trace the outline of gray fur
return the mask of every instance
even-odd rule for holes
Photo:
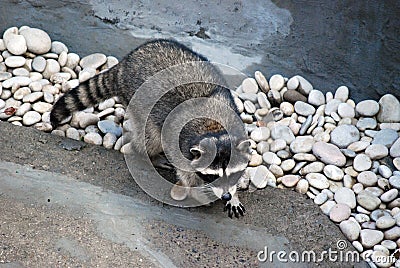
[[[175,41],[165,40],[156,40],[144,44],[135,49],[118,64],[106,72],[101,73],[78,86],[60,98],[54,106],[50,116],[53,126],[57,127],[61,121],[76,111],[85,109],[111,97],[118,96],[124,105],[128,104],[138,88],[151,77],[160,71],[176,65],[198,61],[207,62],[207,59]],[[166,94],[161,99],[154,107],[149,118],[141,118],[141,113],[134,114],[134,124],[143,124],[147,122],[145,132],[146,151],[151,158],[164,151],[161,145],[161,129],[166,118],[175,107],[187,100],[200,97],[206,97],[221,101],[237,113],[237,109],[234,103],[233,98],[229,90],[221,85],[225,82],[219,70],[208,65],[200,66],[198,72],[191,73],[192,81],[212,80],[215,84],[205,83],[192,83],[179,86]],[[217,156],[208,169],[220,170],[226,168],[226,161],[231,157],[231,152],[240,156],[237,170],[242,170],[246,167],[248,160],[248,148],[236,148],[242,140],[230,139],[225,129],[209,119],[200,118],[190,121],[182,130],[179,141],[180,149],[185,157],[193,161],[198,160],[190,149],[199,147],[202,140],[210,138],[214,139],[217,146]],[[190,184],[199,184],[200,178],[194,173],[188,173],[179,169],[177,173],[179,179],[184,180]],[[210,102],[210,106],[205,104],[204,109],[218,114],[222,112]],[[141,150],[141,140],[133,138],[133,143],[137,150]],[[228,180],[225,185],[217,186],[226,191],[233,186]],[[141,107],[136,107],[136,111],[141,111]],[[144,109],[147,103],[141,103]],[[149,98],[153,98],[150,91]],[[164,81],[160,81],[161,87]],[[206,174],[212,172],[208,170]]]

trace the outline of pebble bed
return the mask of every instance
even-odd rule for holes
[[[367,100],[356,103],[350,98],[348,88],[342,85],[333,92],[324,93],[313,88],[312,84],[300,75],[288,78],[276,73],[267,80],[261,72],[256,71],[253,78],[246,78],[238,89],[232,93],[252,142],[252,156],[241,186],[250,190],[259,189],[269,186],[294,190],[311,198],[330,219],[337,224],[346,237],[363,256],[370,256],[369,263],[371,267],[400,267],[400,260],[383,257],[392,255],[400,249],[400,105],[398,98],[390,94],[383,95],[379,101]],[[77,113],[65,120],[63,125],[54,130],[48,121],[51,107],[61,95],[93,76],[108,69],[118,63],[117,58],[99,53],[92,54],[82,58],[69,50],[62,42],[52,41],[47,33],[39,29],[22,26],[7,29],[0,40],[0,120],[20,126],[28,126],[57,135],[87,142],[123,152],[122,135],[125,107],[119,103],[117,98],[108,99],[95,107]]]

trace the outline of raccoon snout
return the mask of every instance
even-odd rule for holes
[[[224,194],[221,196],[221,199],[224,201],[230,201],[232,197],[230,193],[228,192]]]

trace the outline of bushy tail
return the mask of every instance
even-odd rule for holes
[[[65,118],[66,118],[74,112],[86,109],[86,108],[94,106],[100,102],[112,97],[116,96],[111,84],[109,83],[110,79],[110,73],[109,72],[105,73],[102,73],[82,83],[78,86],[74,88],[60,98],[58,100],[54,105],[50,115],[50,120],[54,130]]]

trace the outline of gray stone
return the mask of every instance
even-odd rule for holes
[[[5,63],[8,67],[13,68],[21,67],[25,65],[26,59],[24,57],[20,56],[11,56],[5,59]]]
[[[262,156],[263,160],[266,164],[273,165],[271,164],[279,165],[281,164],[281,160],[275,153],[271,152],[265,152]]]
[[[61,54],[63,52],[67,52],[68,54],[68,49],[66,45],[64,43],[57,41],[53,41],[51,44],[51,51],[52,53]]]
[[[318,194],[317,194],[314,199],[314,203],[318,205],[322,205],[324,203],[328,200],[328,197],[326,193],[322,192]]]
[[[341,118],[353,118],[355,116],[355,112],[354,108],[350,105],[346,103],[340,103],[338,106],[338,114],[339,114]]]
[[[339,225],[340,229],[349,241],[353,241],[357,240],[360,234],[361,228],[358,223],[357,223],[352,220],[344,220],[346,221],[342,221]]]
[[[285,140],[287,144],[289,144],[296,139],[292,131],[289,127],[280,125],[274,125],[271,129],[271,137],[274,139],[281,139]]]
[[[391,123],[400,122],[400,103],[398,99],[397,101],[397,98],[391,94],[387,94],[383,96],[382,96],[380,100],[379,99],[380,109],[377,115],[377,118],[379,122],[384,123],[382,122]]]
[[[392,218],[394,217],[388,216],[383,216],[379,218],[378,218],[376,222],[376,227],[380,229],[387,229],[395,225],[396,224],[396,220]]]
[[[306,116],[313,115],[315,112],[316,111],[314,107],[311,105],[307,103],[301,101],[297,101],[294,106],[296,113],[300,115]]]
[[[269,86],[271,90],[273,90],[280,91],[284,86],[285,82],[283,76],[279,74],[272,75],[269,81]]]
[[[294,154],[301,153],[307,153],[312,151],[312,148],[314,144],[314,140],[312,136],[297,136],[294,141],[292,141],[290,145],[290,149]]]
[[[365,229],[360,231],[360,241],[364,248],[371,248],[375,245],[379,243],[383,240],[384,236],[384,235],[381,231],[375,230]]]
[[[378,208],[381,203],[381,200],[370,192],[365,190],[363,190],[357,194],[357,203],[364,208],[370,211],[374,210],[374,209]]]
[[[300,93],[305,95],[307,96],[313,89],[313,85],[312,87],[311,83],[301,76],[298,75],[294,76],[298,79],[299,83],[299,85],[297,89]]]
[[[87,133],[84,137],[84,141],[87,143],[98,145],[102,145],[102,138],[99,134],[94,132],[89,132],[91,133]]]
[[[30,126],[36,123],[41,121],[41,116],[38,112],[34,111],[29,111],[25,113],[23,117],[23,124],[26,126]]]
[[[263,92],[268,92],[270,89],[268,82],[264,75],[259,71],[256,71],[254,75],[257,83],[260,88]]]
[[[298,101],[307,102],[307,97],[306,97],[297,91],[295,90],[287,90],[283,95],[283,99],[288,102],[291,103],[296,103]]]
[[[340,100],[336,99],[332,99],[331,101],[327,102],[326,106],[325,107],[325,111],[324,111],[326,115],[330,116],[333,112],[337,112],[338,107],[340,103],[343,103]]]
[[[286,175],[280,178],[283,185],[290,188],[290,187],[294,187],[299,182],[300,178],[300,176],[296,175]]]
[[[384,202],[388,203],[394,200],[399,194],[399,190],[394,188],[395,189],[391,189],[380,196],[380,200],[381,198],[382,202]]]
[[[43,54],[48,52],[51,48],[51,40],[48,34],[42,30],[41,29],[33,28],[26,28],[28,29],[21,30],[20,33],[25,38],[27,47],[30,52],[37,54]]]
[[[32,62],[32,66],[33,70],[37,71],[38,72],[43,72],[45,69],[47,63],[45,58],[41,56],[38,56],[34,58]]]
[[[394,158],[399,157],[400,157],[400,138],[398,138],[392,145],[390,149],[390,156]]]
[[[282,139],[278,139],[271,142],[270,147],[270,151],[272,152],[276,152],[282,150],[286,148],[286,141]]]
[[[351,125],[341,125],[337,127],[331,132],[331,142],[340,148],[345,148],[350,145],[350,144],[359,140],[360,138],[360,134],[358,130],[355,126]]]
[[[260,189],[264,188],[268,185],[271,186],[275,186],[276,184],[276,179],[274,175],[268,170],[268,168],[263,165],[253,168],[248,168],[250,177],[251,178],[251,182],[256,188]]]
[[[364,151],[370,144],[370,142],[364,141],[360,140],[362,141],[357,141],[350,144],[347,148],[348,149],[353,151],[356,152]]]
[[[384,129],[379,131],[374,135],[373,139],[372,144],[382,144],[388,147],[391,147],[394,142],[398,139],[399,135],[395,130],[391,129]]]
[[[337,99],[343,102],[346,102],[349,96],[349,89],[345,86],[339,86],[341,87],[337,88],[336,93],[335,91],[334,99]]]
[[[348,219],[349,218],[351,214],[351,210],[350,207],[345,204],[335,204],[331,209],[329,213],[329,216],[331,220],[338,223]]]
[[[315,188],[320,189],[325,189],[329,188],[329,182],[327,178],[322,174],[318,173],[310,173],[306,175],[306,178],[310,185]]]
[[[66,130],[66,137],[76,140],[80,140],[80,135],[77,129],[72,127],[71,127]]]
[[[13,95],[14,99],[19,100],[23,99],[24,97],[25,96],[31,93],[31,90],[27,87],[21,87],[23,88],[19,88]]]
[[[389,182],[391,186],[399,190],[400,190],[400,176],[392,176],[389,178]]]
[[[265,108],[270,109],[271,107],[271,105],[265,93],[263,92],[259,92],[257,95],[257,101],[261,108]]]
[[[117,140],[117,137],[112,133],[107,133],[103,138],[103,146],[108,149],[112,149],[114,146]]]
[[[8,72],[0,72],[0,81],[3,81],[11,78],[12,76],[12,74]]]
[[[361,171],[365,171],[371,168],[372,164],[372,162],[370,158],[367,155],[363,154],[359,154],[354,158],[353,162],[353,166],[355,170],[360,172]]]
[[[380,159],[388,155],[388,149],[385,145],[379,144],[373,144],[369,146],[368,146],[365,151],[365,154],[372,160]]]
[[[30,110],[31,110],[31,104],[29,103],[25,103],[20,106],[15,114],[17,116],[22,116],[27,112]],[[1,108],[1,104],[0,106]]]
[[[79,55],[78,55],[74,53],[68,53],[66,67],[70,68],[71,69],[75,69],[75,67],[77,67],[80,61],[80,59]]]
[[[85,128],[90,125],[94,125],[98,123],[96,122],[99,122],[99,117],[96,115],[89,113],[88,113],[83,112],[78,115],[78,119],[79,125],[81,128]]]
[[[37,102],[32,105],[32,109],[42,114],[51,110],[53,106],[51,106],[53,105],[45,102]]]
[[[247,100],[245,101],[244,102],[244,108],[246,112],[250,114],[254,114],[256,110],[256,108],[254,104],[252,104],[254,103],[248,100]]]
[[[364,171],[360,173],[359,174],[357,177],[357,181],[361,183],[365,186],[367,187],[369,186],[373,186],[377,184],[378,179],[375,173],[371,171]]]
[[[339,204],[344,204],[348,205],[351,209],[354,209],[356,206],[356,198],[354,192],[350,189],[345,187],[341,187],[335,192],[334,196],[334,200]]]
[[[266,127],[260,127],[258,128],[257,128],[251,132],[250,137],[253,140],[257,142],[264,141],[266,141],[270,136],[270,130]]]
[[[343,173],[342,169],[341,169],[334,165],[326,165],[323,170],[324,174],[330,179],[336,181],[341,181],[344,176],[344,171]]]
[[[43,77],[47,79],[51,79],[50,78],[53,74],[61,72],[60,71],[60,66],[58,62],[56,60],[52,59],[47,59],[46,62],[46,66],[43,72]]]
[[[323,93],[321,91],[317,90],[313,90],[309,93],[308,98],[308,103],[313,105],[318,106],[325,104],[325,97]]]
[[[360,102],[356,105],[356,110],[358,114],[362,116],[366,116],[370,117],[374,116],[378,113],[379,109],[379,103],[373,100],[365,100]]]
[[[257,93],[258,91],[258,86],[257,81],[253,78],[247,78],[242,81],[242,89],[244,93]]]
[[[80,64],[81,67],[84,68],[88,67],[91,68],[96,69],[106,63],[107,59],[107,58],[104,54],[100,53],[96,53],[89,55],[81,59]]]
[[[318,173],[322,172],[323,168],[324,168],[324,164],[321,162],[314,162],[307,165],[302,168],[301,167],[300,173],[301,175],[305,175],[311,173]]]
[[[390,229],[385,231],[384,234],[384,238],[390,240],[395,240],[399,238],[400,238],[400,228],[399,226],[395,226]]]
[[[387,179],[392,176],[392,171],[388,166],[384,165],[380,165],[378,168],[378,171],[379,173],[382,177]]]
[[[23,86],[27,86],[32,82],[30,78],[28,77],[20,76],[16,76],[2,82],[2,87],[7,89],[17,85],[23,87]]]
[[[8,51],[14,55],[20,55],[24,54],[27,50],[27,46],[25,38],[21,35],[18,35],[18,29],[15,27],[11,27],[4,32],[3,37],[4,44]]]
[[[325,142],[316,142],[313,146],[312,150],[314,155],[319,159],[326,164],[330,164],[335,165],[340,167],[345,165],[346,163],[346,158],[339,149],[338,147],[332,144],[329,144]]]
[[[26,102],[32,103],[36,102],[38,100],[43,97],[44,93],[42,92],[35,92],[28,94],[23,97],[23,102],[28,103]]]
[[[367,129],[375,129],[377,125],[377,121],[373,118],[369,118],[368,117],[364,118],[360,118],[357,123],[356,125],[359,130],[363,131]]]

